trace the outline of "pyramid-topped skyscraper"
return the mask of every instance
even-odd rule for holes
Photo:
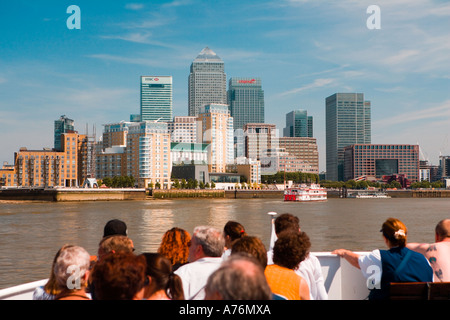
[[[212,103],[221,104],[227,104],[226,79],[226,75],[224,71],[224,62],[215,52],[208,47],[205,47],[192,62],[190,69],[188,94],[189,106],[189,116],[197,116],[201,107]]]

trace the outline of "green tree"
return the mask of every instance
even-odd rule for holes
[[[104,179],[103,177],[103,183],[106,185],[104,186],[111,187],[112,187],[112,179],[109,177],[105,177]]]
[[[172,185],[172,188],[179,189],[180,187],[180,183],[178,179],[174,179],[174,181]]]

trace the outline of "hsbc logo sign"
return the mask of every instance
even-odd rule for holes
[[[172,84],[172,77],[170,76],[158,76],[160,77],[154,76],[142,76],[141,80],[143,84],[149,84],[153,83],[153,84],[157,83],[162,84]]]

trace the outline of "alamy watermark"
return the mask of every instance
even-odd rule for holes
[[[71,275],[67,278],[66,284],[68,289],[72,290],[81,288],[81,279],[84,275],[86,271],[87,270],[81,270],[79,266],[77,265],[72,265],[67,268],[66,273]]]
[[[375,265],[372,265],[367,268],[366,273],[368,275],[367,280],[367,285],[368,289],[380,289],[381,287],[381,270],[379,266]]]
[[[71,5],[67,8],[66,13],[71,14],[67,19],[66,24],[68,29],[70,30],[75,29],[81,29],[81,10],[79,6],[75,5]]]
[[[366,25],[369,30],[380,29],[381,29],[381,10],[379,6],[377,5],[371,5],[367,8],[366,13],[368,14],[372,14],[367,18]]]

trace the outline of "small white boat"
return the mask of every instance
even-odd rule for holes
[[[301,185],[298,187],[294,187],[286,189],[284,193],[284,201],[310,202],[319,201],[327,201],[327,193],[326,189],[316,184],[312,184],[310,185]]]
[[[392,197],[385,192],[359,192],[355,194],[349,194],[349,198],[371,199],[387,199]]]

